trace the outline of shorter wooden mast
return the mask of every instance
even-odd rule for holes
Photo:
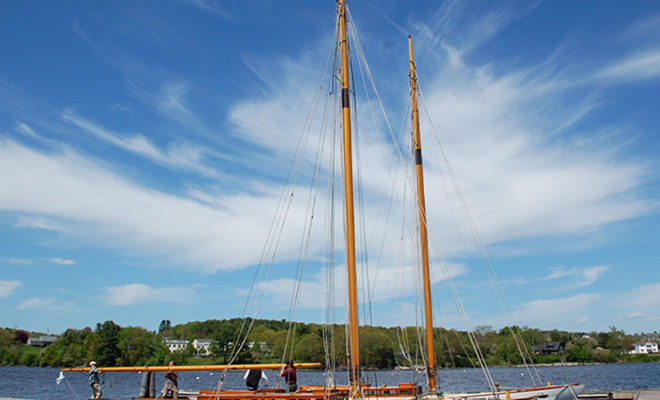
[[[428,254],[428,241],[424,186],[421,147],[421,141],[419,123],[419,113],[417,101],[417,82],[415,66],[413,58],[413,52],[411,35],[409,37],[409,49],[411,100],[413,137],[414,147],[414,159],[416,171],[418,197],[418,202],[420,233],[420,242],[422,261],[422,270],[424,295],[427,354],[427,374],[429,381],[429,389],[430,393],[436,393],[436,369],[433,338],[433,327],[431,297],[430,278]]]

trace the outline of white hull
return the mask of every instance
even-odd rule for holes
[[[495,393],[489,392],[448,393],[444,393],[441,397],[437,398],[456,400],[494,400],[517,399],[523,399],[540,398],[548,400],[575,400],[584,388],[585,385],[573,384],[571,385],[558,385],[545,387],[541,387],[505,390],[501,390]]]

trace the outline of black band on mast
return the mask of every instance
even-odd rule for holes
[[[350,104],[349,100],[350,98],[349,89],[347,88],[342,88],[342,108],[349,108],[349,104]]]
[[[421,149],[416,149],[414,152],[414,160],[416,165],[421,165],[422,163],[422,156]]]

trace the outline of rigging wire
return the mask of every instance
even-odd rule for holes
[[[232,346],[232,351],[227,365],[231,365],[236,359],[245,345],[250,331],[254,323],[258,309],[267,286],[261,282],[267,281],[276,258],[278,248],[283,235],[286,218],[290,211],[294,197],[296,186],[304,159],[304,155],[310,136],[312,120],[318,106],[320,95],[323,91],[322,78],[317,85],[319,89],[313,97],[312,106],[308,111],[296,149],[288,171],[286,182],[282,189],[273,219],[268,232],[264,246],[260,255],[258,266],[253,278],[243,310],[243,319],[240,327],[237,331],[235,343],[239,345]],[[217,399],[219,397],[228,369],[225,367],[216,387]],[[254,291],[260,289],[254,304],[254,313],[251,318],[247,317],[247,311],[254,298]],[[294,287],[293,304],[297,304],[301,286]],[[329,52],[321,77],[325,76],[331,54]],[[276,384],[279,386],[279,376]]]
[[[513,325],[510,329],[518,350],[521,355],[524,364],[533,383],[540,385],[542,382],[538,372],[528,352],[524,350],[525,346],[520,330],[505,296],[500,282],[496,274],[491,260],[484,245],[478,230],[463,196],[444,149],[438,138],[437,132],[430,118],[430,115],[424,101],[422,102],[432,132],[449,173],[454,190],[457,195],[460,204],[476,245],[483,257],[488,275],[502,309],[510,318]],[[538,382],[533,382],[535,377]],[[530,371],[530,363],[532,370],[534,371]],[[420,91],[420,97],[423,97]]]
[[[64,380],[71,391],[76,398],[76,399],[80,400],[80,398],[66,377],[62,372],[60,372],[60,376],[63,377]]]
[[[453,295],[454,301],[458,309],[464,324],[469,333],[472,331],[466,314],[456,290],[451,281],[446,265],[446,261],[443,261],[442,265],[445,278],[450,286],[450,289]],[[370,70],[368,69],[368,65],[365,60],[365,69],[368,75],[380,107],[383,113],[390,135],[399,155],[399,159],[404,159],[400,148],[398,145],[383,107],[382,102],[375,86]],[[481,366],[492,390],[495,391],[494,383],[489,371],[487,370],[483,356],[476,345],[476,341],[474,335],[468,335],[477,355]],[[439,254],[437,242],[433,236],[433,232],[429,229],[429,233],[432,238],[431,242],[433,243],[434,247]],[[406,177],[409,183],[412,184],[412,176],[406,168]],[[358,52],[358,56],[363,56],[363,53]],[[359,41],[356,41],[358,47],[359,49]]]

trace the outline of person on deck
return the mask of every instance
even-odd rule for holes
[[[258,391],[259,382],[262,378],[266,387],[268,386],[268,379],[264,372],[260,369],[248,369],[244,374],[243,378],[246,382],[246,386],[251,390]]]
[[[280,372],[280,376],[282,376],[285,378],[285,382],[288,384],[288,392],[291,393],[297,391],[297,373],[296,369],[292,360],[289,360],[286,366],[283,366]]]
[[[100,399],[102,392],[99,376],[101,372],[97,369],[95,360],[89,363],[90,368],[89,371],[89,382],[93,392],[93,396],[89,398],[92,400]]]
[[[166,379],[164,386],[161,392],[161,398],[171,398],[178,399],[178,373],[172,369],[174,362],[170,361],[169,365],[170,369],[163,375]]]

